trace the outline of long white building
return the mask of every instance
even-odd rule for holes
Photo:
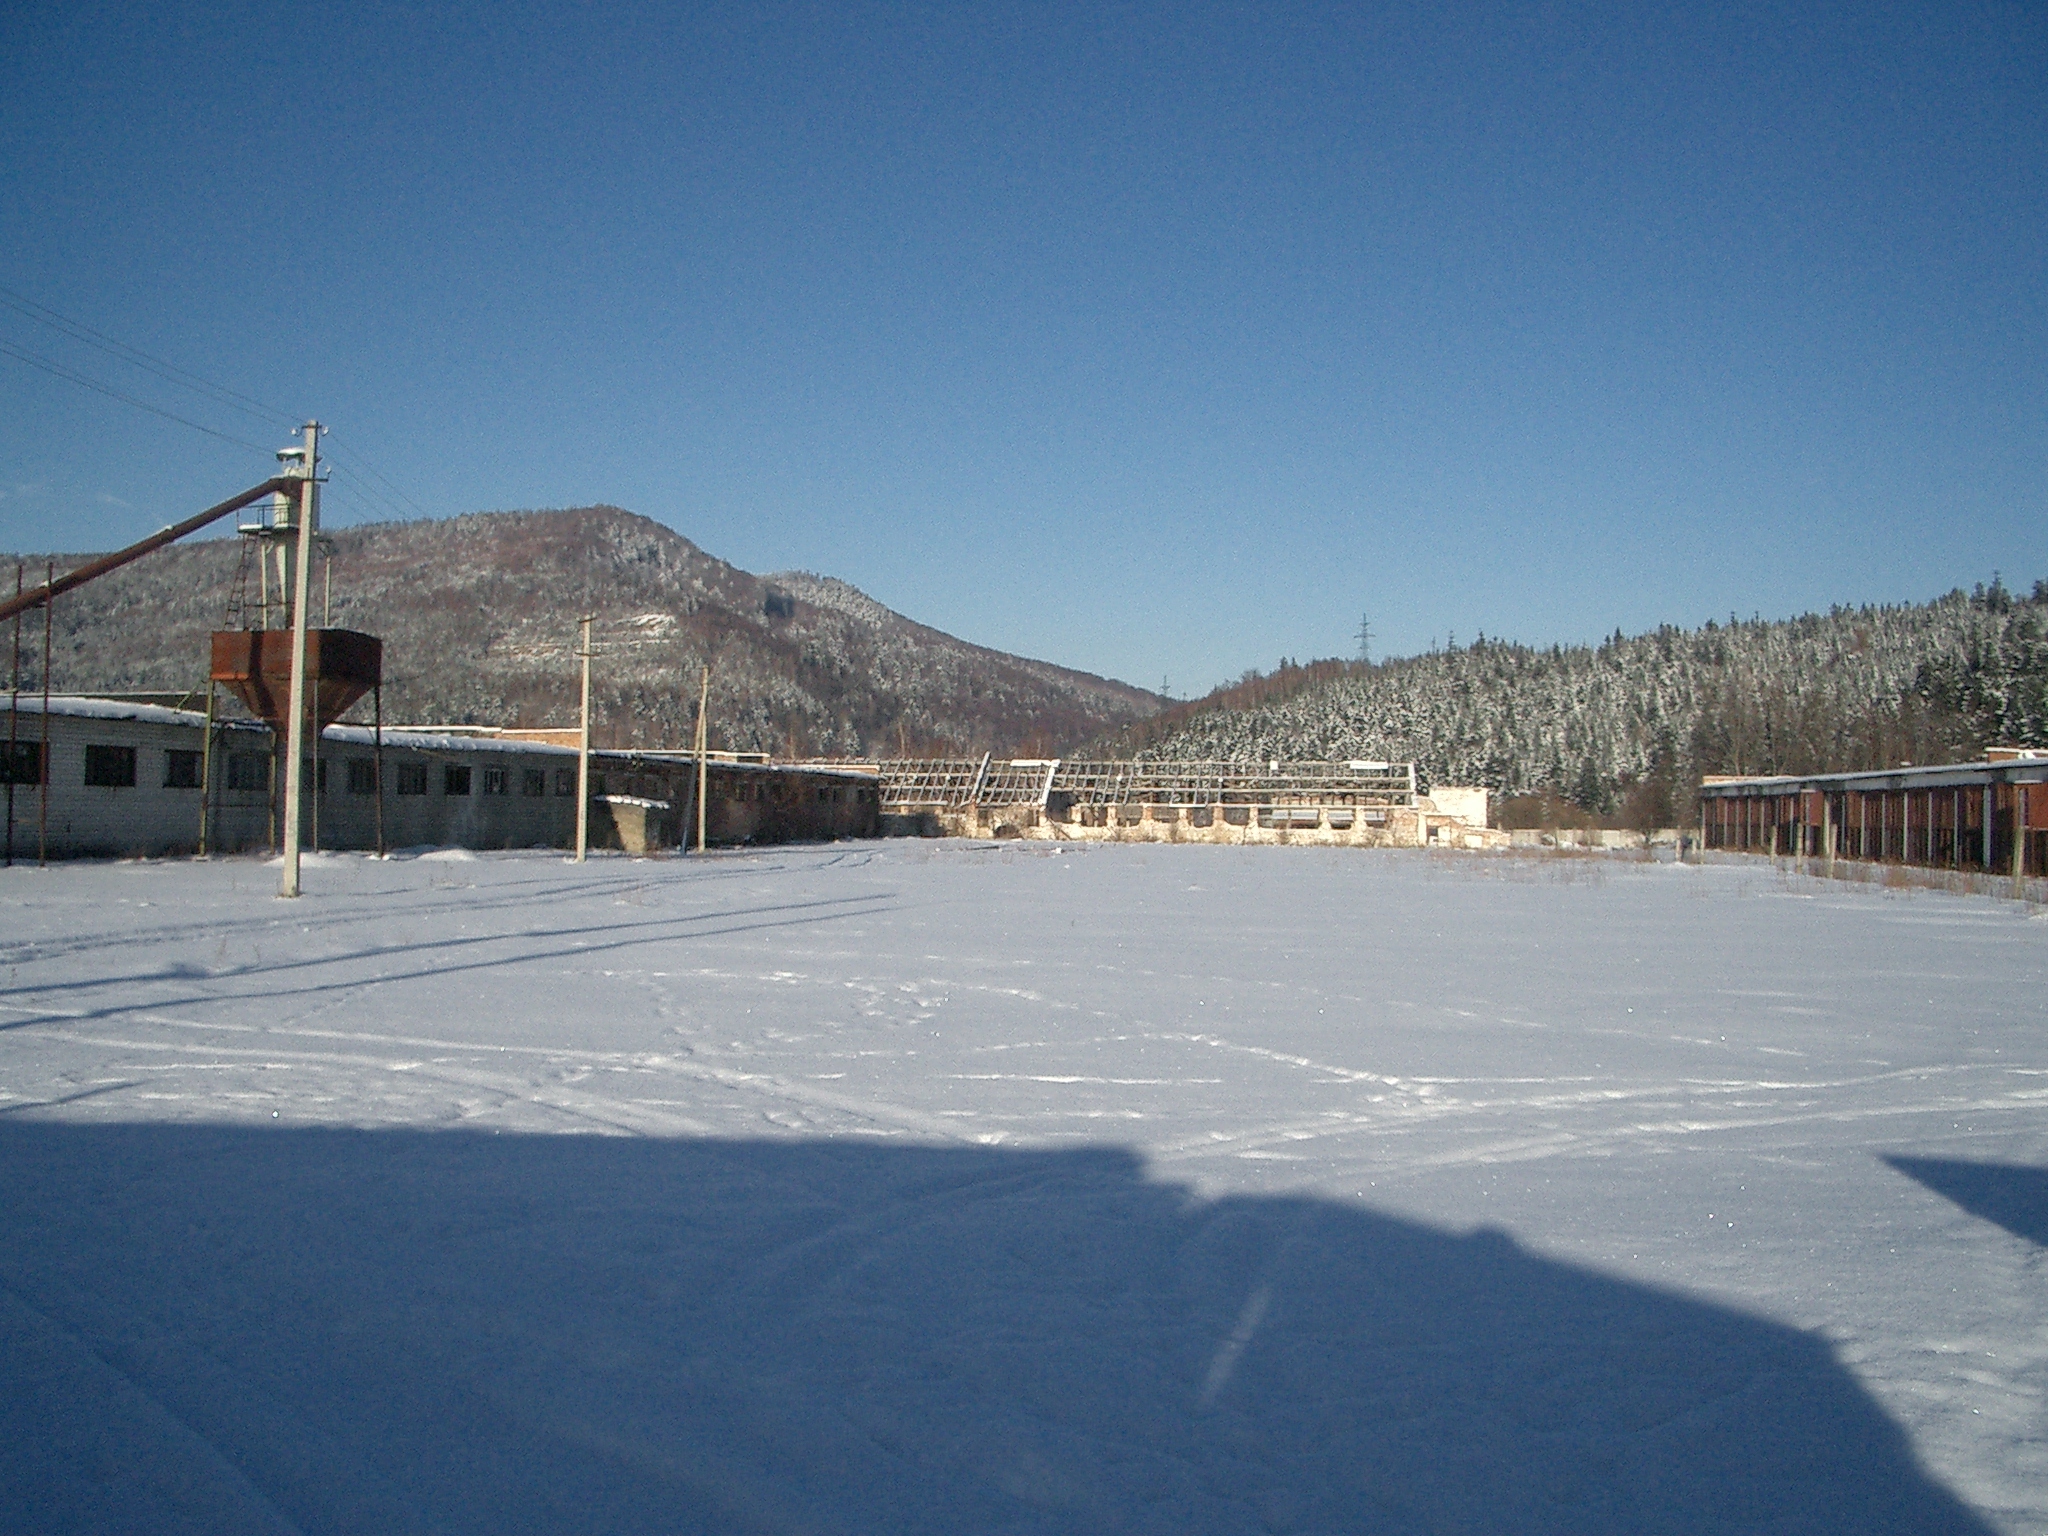
[[[244,852],[273,846],[281,806],[272,781],[282,776],[269,727],[248,721],[215,721],[209,752],[206,717],[197,711],[103,698],[52,696],[46,720],[40,696],[22,695],[15,707],[0,693],[0,767],[4,767],[8,845],[13,860]],[[380,792],[378,737],[368,728],[334,724],[322,733],[304,781],[309,787],[303,825],[310,846],[349,849],[430,845],[496,849],[571,846],[576,820],[577,750],[569,745],[451,729],[387,728],[382,735]],[[875,835],[877,815],[873,773],[828,768],[721,761],[707,771],[707,834],[713,843],[767,842]],[[675,845],[693,827],[695,766],[681,754],[601,751],[592,753],[592,843],[635,849]]]

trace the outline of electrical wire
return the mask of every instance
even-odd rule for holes
[[[403,510],[382,499],[373,499],[361,481],[351,477],[345,477],[337,473],[329,482],[330,493],[338,492],[343,506],[350,506],[364,514],[368,520],[409,520]]]
[[[424,509],[393,482],[377,470],[358,449],[337,444],[329,433],[328,446],[338,466],[347,469],[359,482],[376,481],[390,494],[378,498],[384,501],[403,517],[408,508],[412,516],[424,519],[430,515]],[[365,483],[365,490],[374,490]]]
[[[260,420],[296,426],[302,419],[299,413],[289,412],[226,387],[108,335],[0,285],[0,306],[170,383]],[[331,466],[348,474],[366,503],[404,521],[408,516],[424,519],[430,514],[356,449],[340,445],[326,433]],[[60,377],[160,417],[259,453],[266,449],[148,403],[58,363],[0,341],[0,352]]]
[[[0,286],[0,305],[13,310],[25,317],[163,379],[259,419],[298,424],[299,414],[281,410],[223,386],[96,330]]]
[[[270,450],[150,404],[82,374],[1,341],[0,353],[141,410],[257,453],[264,453]]]
[[[426,515],[415,508],[410,510],[376,488],[350,467],[335,461],[330,461],[333,483],[342,485],[347,492],[359,500],[365,508],[379,517],[388,517],[401,522]]]

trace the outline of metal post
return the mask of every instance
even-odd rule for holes
[[[1995,785],[1988,781],[1984,786],[1983,807],[1982,856],[1981,866],[1987,874],[1992,872],[1994,865],[1994,843]]]
[[[41,753],[39,768],[38,845],[38,865],[43,868],[47,863],[48,802],[53,775],[50,757],[50,697],[54,596],[45,596],[45,630],[42,679]],[[46,589],[55,583],[53,560],[46,566]]]
[[[594,616],[580,618],[581,698],[576,826],[575,862],[583,862],[587,859],[588,837],[590,715],[591,626]]]
[[[2015,899],[2022,899],[2024,895],[2027,789],[2025,785],[2015,784],[2010,787],[2013,810],[2013,832],[2011,860]]]
[[[374,731],[373,781],[375,801],[376,854],[381,858],[386,855],[384,814],[383,765],[383,747],[381,713],[381,679],[373,690]]]
[[[700,855],[706,850],[706,815],[708,730],[706,711],[708,707],[708,664],[703,667],[700,679],[700,704],[698,713],[696,735],[697,761],[697,794],[696,798],[697,850]]]
[[[18,738],[18,713],[20,689],[21,619],[18,612],[14,617],[8,752],[8,774],[6,798],[5,867],[12,867],[14,854],[15,789],[19,765]],[[17,597],[24,590],[25,570],[23,563],[17,562]]]
[[[1834,874],[1835,852],[1835,841],[1832,796],[1823,788],[1822,797],[1822,817],[1821,826],[1822,850],[1825,877],[1832,878]]]
[[[216,684],[209,675],[205,719],[202,739],[201,796],[198,841],[198,855],[203,858],[209,856],[209,802],[212,791],[211,765],[213,757],[215,718]]]
[[[292,634],[290,684],[286,742],[283,869],[279,895],[296,898],[300,893],[301,827],[306,719],[309,704],[306,683],[312,539],[317,519],[317,421],[304,426],[301,499],[295,568],[292,572]]]

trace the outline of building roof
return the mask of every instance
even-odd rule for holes
[[[386,746],[422,751],[467,754],[495,753],[575,759],[577,748],[521,736],[490,735],[489,728],[386,726],[381,735]],[[204,712],[115,698],[52,694],[48,702],[51,716],[112,720],[203,729],[207,720]],[[873,769],[854,765],[786,764],[746,760],[713,752],[707,761],[724,772],[821,775],[870,782],[874,777]],[[666,770],[695,766],[694,752],[592,748],[592,758],[608,767],[638,763]],[[322,740],[367,748],[378,739],[373,727],[333,723],[322,731]],[[214,718],[216,729],[270,734],[270,727],[263,721]],[[18,696],[21,715],[40,715],[44,704],[39,691]],[[6,696],[0,693],[0,710],[6,709]]]
[[[1968,763],[1914,766],[1848,773],[1733,777],[1711,777],[1702,781],[1700,792],[1704,798],[1738,798],[1760,795],[1842,791],[1875,792],[1978,786],[1993,783],[2048,783],[2048,756],[2003,758]]]
[[[203,728],[206,718],[203,712],[125,700],[86,696],[52,694],[49,699],[49,713],[53,716],[133,721],[143,723]],[[42,714],[43,702],[40,691],[18,695],[18,710],[23,715]],[[261,722],[226,720],[216,717],[215,723],[218,727],[268,730]],[[0,694],[0,709],[8,708],[8,695]]]
[[[540,755],[574,758],[577,750],[528,741],[507,741],[487,736],[477,736],[415,727],[385,726],[382,732],[382,740],[387,747],[400,747],[418,750],[469,753],[504,753],[529,756]],[[366,747],[374,745],[378,734],[370,727],[337,724],[326,727],[322,735],[323,741],[337,741]]]

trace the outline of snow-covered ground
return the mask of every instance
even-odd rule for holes
[[[0,1526],[45,1530],[2018,1532],[2047,1530],[2048,922],[2009,901],[1825,885],[1750,866],[1276,849],[905,842],[569,865],[550,855],[313,860],[296,904],[261,862],[82,865],[0,874]]]

